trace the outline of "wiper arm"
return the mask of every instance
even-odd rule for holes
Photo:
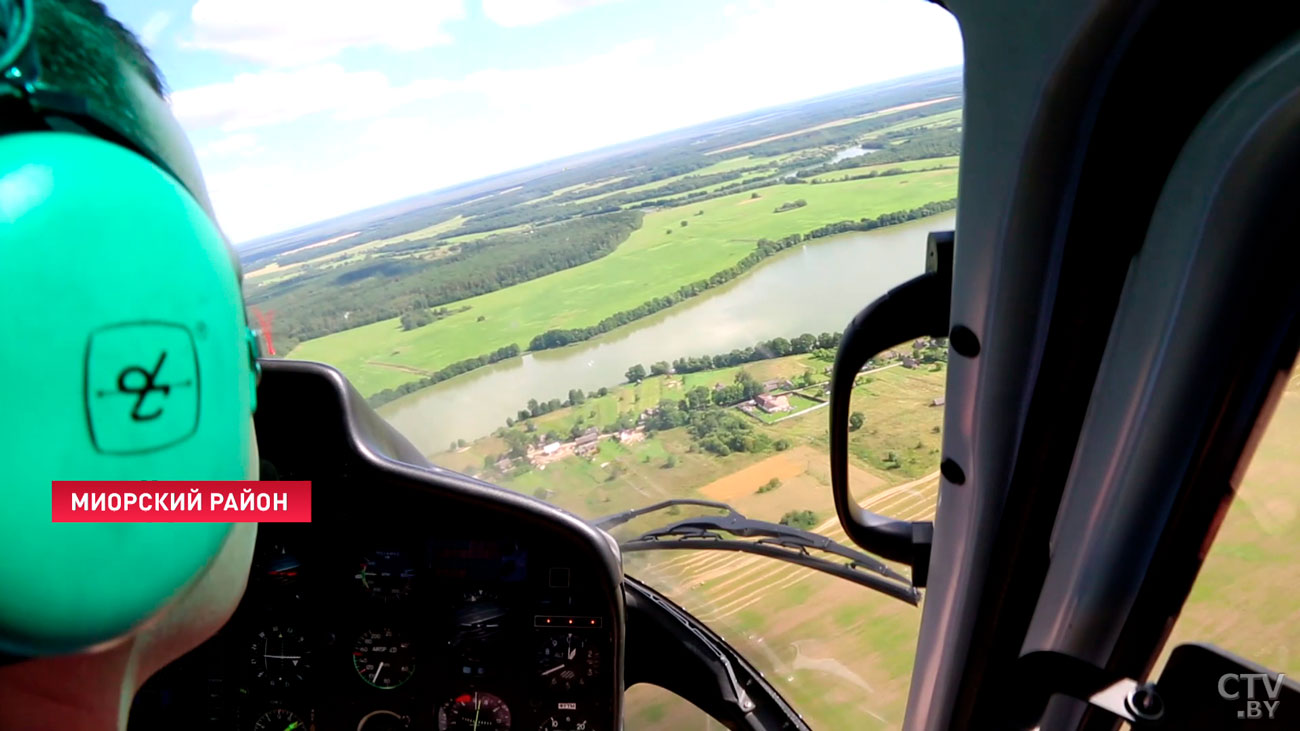
[[[637,538],[619,543],[621,549],[628,552],[655,550],[727,550],[766,556],[816,570],[877,590],[913,605],[919,604],[920,594],[907,578],[871,556],[841,545],[825,536],[790,526],[747,518],[726,503],[681,497],[648,506],[611,515],[592,521],[595,526],[606,530],[646,514],[677,505],[693,505],[725,510],[726,515],[690,517],[643,534]],[[839,563],[811,554],[811,549],[848,559],[848,563]],[[719,531],[743,538],[758,538],[758,541],[745,541],[724,537]]]

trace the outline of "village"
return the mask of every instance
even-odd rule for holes
[[[805,414],[827,406],[830,387],[829,378],[833,367],[826,366],[817,381],[800,385],[787,378],[773,379],[763,383],[761,392],[748,399],[724,405],[736,409],[767,425]],[[593,458],[599,450],[601,440],[615,440],[620,444],[634,444],[647,438],[647,423],[658,411],[658,407],[649,407],[640,412],[635,426],[602,433],[598,427],[592,426],[568,440],[548,439],[541,435],[527,446],[523,460],[537,469],[544,469],[549,464],[572,457]],[[858,377],[860,379],[877,370],[896,367],[915,369],[926,363],[942,360],[942,351],[933,340],[922,338],[913,342],[911,353],[895,350],[882,353],[868,363]],[[518,460],[504,455],[493,465],[503,473],[516,466]],[[713,386],[714,391],[723,391],[726,385],[719,383]],[[942,406],[942,399],[937,399],[931,406]]]

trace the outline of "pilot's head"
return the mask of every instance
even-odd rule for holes
[[[212,523],[101,524],[51,522],[52,480],[254,480],[257,464],[251,414],[255,406],[256,350],[244,319],[237,265],[216,225],[192,150],[167,106],[159,73],[136,39],[92,0],[0,0],[0,74],[0,318],[0,536],[0,728],[113,728],[122,725],[135,688],[154,671],[211,635],[229,616],[244,591],[255,527]]]

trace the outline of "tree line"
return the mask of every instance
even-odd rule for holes
[[[528,349],[534,351],[555,348],[586,340],[662,310],[733,280],[765,259],[800,243],[822,237],[850,231],[867,231],[929,216],[955,208],[956,199],[928,203],[912,209],[883,214],[874,218],[864,218],[857,221],[844,221],[820,227],[804,234],[793,234],[778,240],[760,239],[753,251],[734,265],[696,282],[683,286],[669,295],[651,299],[632,309],[618,312],[591,326],[586,327],[549,330],[536,336],[530,341]]]
[[[734,349],[728,353],[709,356],[683,356],[671,361],[660,361],[652,364],[648,372],[650,376],[672,373],[682,374],[726,368],[762,360],[815,352],[820,350],[833,351],[838,347],[842,334],[838,332],[824,332],[819,335],[805,333],[791,339],[781,337],[760,341],[753,346],[742,349]],[[625,376],[630,384],[648,376],[644,365],[636,364],[627,370]]]
[[[420,389],[425,388],[478,368],[519,355],[520,350],[517,344],[511,344],[486,354],[453,363],[419,380],[404,383],[397,387],[383,390],[366,399],[372,407],[377,407]]]
[[[408,331],[419,328],[458,313],[470,310],[469,305],[454,309],[444,307],[433,309],[423,308],[410,311],[401,315],[400,323],[403,330]]]

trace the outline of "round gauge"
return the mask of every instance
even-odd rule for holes
[[[566,690],[582,687],[599,672],[599,653],[597,649],[588,645],[587,639],[574,633],[544,637],[538,656],[538,671],[543,682],[551,688]]]
[[[306,725],[299,716],[285,709],[276,708],[261,715],[255,722],[253,727],[254,731],[306,731]]]
[[[404,731],[410,727],[410,718],[388,710],[376,710],[363,717],[358,724],[357,731]]]
[[[584,719],[579,720],[570,715],[564,714],[557,714],[544,719],[538,728],[538,731],[588,731],[590,727],[588,721]]]
[[[359,583],[362,590],[366,595],[383,602],[396,601],[408,597],[415,577],[415,570],[404,553],[397,551],[375,551],[360,559],[360,570],[353,576]]]
[[[446,703],[438,710],[438,731],[508,731],[511,727],[511,714],[505,703],[497,696],[482,692],[470,692],[459,695]]]
[[[393,689],[401,686],[411,678],[415,669],[415,656],[410,642],[391,629],[384,628],[379,630],[367,630],[357,639],[353,651],[354,667],[362,679],[371,686],[381,689]]]
[[[305,636],[294,627],[287,625],[275,625],[258,633],[249,644],[249,664],[256,678],[272,688],[288,688],[302,682],[311,666],[311,659]]]

